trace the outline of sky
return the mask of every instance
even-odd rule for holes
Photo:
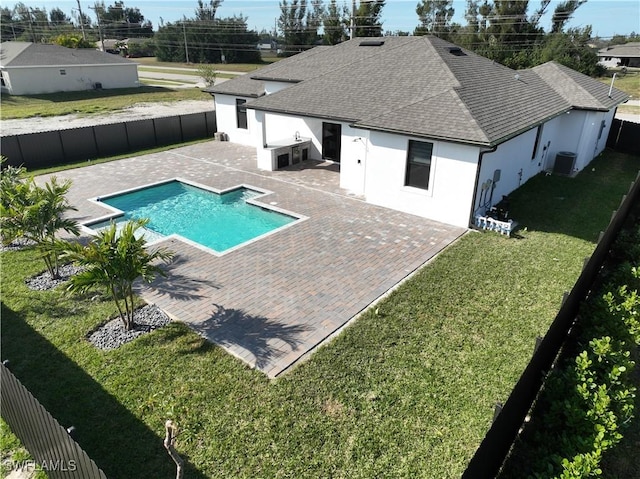
[[[581,27],[593,25],[593,35],[608,38],[616,34],[640,33],[640,0],[589,0],[580,7],[568,24],[569,27]],[[279,0],[223,0],[217,14],[219,18],[242,14],[247,18],[248,27],[259,32],[263,29],[270,31],[274,29],[276,20],[280,13]],[[180,20],[183,16],[192,17],[197,6],[197,0],[124,0],[125,7],[138,7],[146,19],[151,21],[155,31],[159,26],[162,20],[166,23]],[[383,27],[385,32],[393,32],[399,30],[412,32],[419,22],[415,10],[418,0],[388,0],[382,12]],[[49,11],[57,7],[70,16],[78,7],[77,0],[21,0],[29,7],[45,8]],[[464,13],[466,2],[462,0],[454,0],[454,7],[456,12],[455,21],[464,24]],[[559,0],[553,0],[546,11],[550,12],[542,19],[541,24],[547,31],[550,27],[550,16]],[[95,16],[88,6],[93,6],[95,0],[80,0],[81,9],[95,21]],[[539,6],[539,0],[529,0],[529,15]],[[1,7],[13,7],[19,0],[10,3],[4,0],[0,3]],[[107,6],[113,4],[114,0],[104,0]],[[352,0],[346,0],[349,7]],[[343,2],[338,0],[339,5]]]

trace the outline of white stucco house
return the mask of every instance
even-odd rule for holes
[[[629,99],[625,93],[610,87],[554,62],[518,72],[435,37],[409,37],[358,38],[333,46],[317,47],[238,78],[213,86],[208,90],[214,97],[219,132],[224,132],[230,141],[256,147],[258,168],[272,171],[308,159],[333,161],[339,164],[340,186],[368,202],[450,224],[468,227],[477,216],[535,175],[550,168],[570,175],[584,168],[604,147],[617,105]]]
[[[598,51],[599,63],[608,68],[623,67],[640,67],[640,42],[631,42],[629,43],[607,47]]]
[[[105,89],[135,87],[139,86],[136,63],[125,58],[91,49],[71,49],[56,45],[25,42],[2,42],[0,46],[0,68],[2,92],[14,95],[22,95],[86,90],[100,88]]]

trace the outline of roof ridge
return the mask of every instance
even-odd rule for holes
[[[376,119],[384,116],[390,113],[395,112],[443,95],[450,95],[456,103],[458,108],[462,109],[471,123],[480,130],[487,141],[489,141],[487,133],[478,122],[464,101],[460,96],[458,91],[462,86],[459,80],[446,62],[438,49],[434,46],[433,41],[436,37],[429,35],[415,38],[423,38],[431,52],[423,52],[427,55],[435,52],[441,60],[444,68],[452,81],[442,89],[432,94],[425,94],[417,98],[395,107],[380,111],[376,115],[360,119],[357,123],[369,123]],[[437,39],[443,43],[450,44],[452,48],[457,46],[443,40]]]
[[[407,47],[408,42],[399,42],[397,45],[389,46],[382,52],[373,47],[370,49],[371,53],[354,59],[338,66],[334,69],[330,69],[314,77],[313,79],[317,79],[353,66],[364,61],[369,60],[373,57],[383,54],[386,54],[394,50]],[[327,48],[322,48],[313,55],[307,55],[312,56],[321,54],[332,48],[339,47],[347,48],[351,42],[352,43],[365,41],[368,39],[379,39],[382,37],[356,37],[356,38],[331,46],[320,46]],[[273,76],[261,76],[259,77],[255,77],[261,80],[267,80],[272,79],[275,81],[281,81],[284,79]],[[314,48],[301,53],[313,52],[317,48]],[[294,59],[299,55],[295,55],[289,58]],[[422,37],[414,37],[416,40]],[[385,41],[383,36],[381,41]],[[298,81],[302,81],[304,80],[296,79]],[[276,67],[275,72],[279,69]]]
[[[553,90],[568,101],[574,107],[587,106],[598,109],[609,109],[597,96],[582,85],[577,80],[583,77],[591,78],[558,62],[553,60],[529,69],[540,78]],[[561,87],[563,83],[553,82],[539,73],[552,67],[554,71],[563,78],[571,82],[573,93],[578,93],[580,97],[587,97],[589,105],[576,105],[576,101],[568,98]]]

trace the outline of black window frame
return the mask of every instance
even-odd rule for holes
[[[601,123],[598,136],[598,141],[600,141],[602,137],[603,132],[606,126],[606,121],[604,120],[602,120]]]
[[[242,129],[248,129],[247,115],[246,100],[244,99],[236,99],[236,110],[237,124],[237,128]]]
[[[531,159],[532,161],[536,159],[537,153],[539,149],[540,144],[542,137],[543,129],[543,125],[539,125],[537,129],[535,141]]]
[[[408,140],[407,157],[405,175],[405,186],[417,188],[429,191],[431,175],[431,169],[433,161],[433,143],[429,142],[414,140]],[[426,154],[428,150],[428,159]]]

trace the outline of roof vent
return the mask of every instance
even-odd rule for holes
[[[449,53],[455,56],[466,56],[466,55],[460,47],[449,47]]]
[[[359,43],[359,46],[376,47],[384,45],[384,41],[382,40],[366,40]]]

